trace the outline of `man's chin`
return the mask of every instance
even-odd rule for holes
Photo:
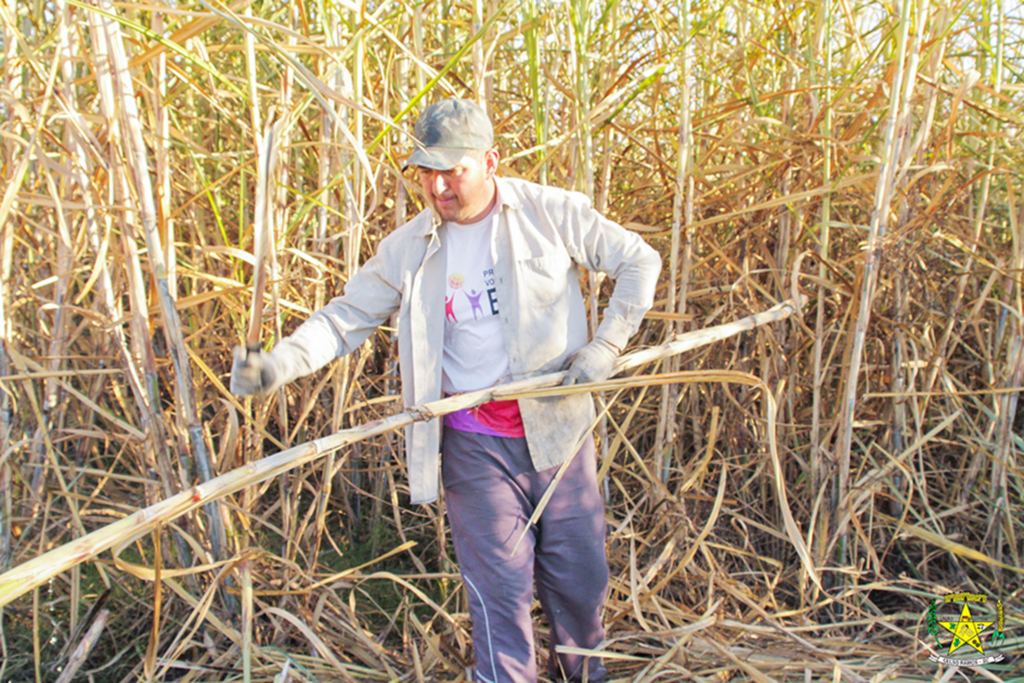
[[[463,212],[460,208],[444,210],[446,209],[435,208],[437,213],[444,220],[450,222],[458,222],[463,220]]]
[[[460,207],[442,207],[435,201],[430,202],[435,214],[445,221],[459,221]]]

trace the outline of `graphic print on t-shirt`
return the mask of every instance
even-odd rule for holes
[[[446,223],[446,248],[445,335],[443,366],[443,389],[450,393],[470,391],[488,387],[500,381],[510,373],[498,311],[493,262],[490,248],[493,216],[489,216],[482,221],[468,225]]]
[[[442,386],[446,394],[460,393],[490,387],[508,380],[510,369],[502,332],[493,264],[490,248],[493,215],[473,225],[447,224],[446,247],[445,333]],[[458,411],[445,417],[446,427],[498,436],[522,437],[524,433],[517,401],[487,403],[475,409]]]
[[[466,293],[467,298],[471,303],[474,319],[479,319],[482,315],[482,309],[479,302],[482,292],[477,292],[474,290]]]
[[[458,323],[454,311],[455,291],[461,288],[465,280],[464,276],[461,273],[455,272],[449,275],[447,281],[447,285],[445,305],[446,315],[446,322]]]
[[[456,313],[456,305],[462,312],[462,320],[468,320],[462,300],[462,296],[469,305],[473,320],[479,320],[488,315],[497,315],[498,312],[493,268],[488,268],[481,273],[482,285],[480,289],[465,285],[467,278],[460,272],[453,272],[449,275],[445,302],[446,322],[453,323],[458,323],[460,319]],[[486,295],[486,301],[481,301]],[[490,309],[485,313],[485,307]]]

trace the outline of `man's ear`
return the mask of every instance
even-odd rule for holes
[[[496,148],[491,149],[486,151],[484,159],[485,165],[485,170],[488,177],[493,176],[496,172],[498,168],[500,155]]]

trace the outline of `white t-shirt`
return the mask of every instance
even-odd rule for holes
[[[446,222],[446,248],[447,252],[445,302],[446,315],[444,341],[442,390],[447,393],[456,393],[486,388],[506,380],[511,372],[501,330],[490,246],[495,213],[493,209],[484,219],[476,223],[465,225]]]

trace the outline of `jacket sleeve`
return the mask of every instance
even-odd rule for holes
[[[280,342],[270,354],[284,374],[286,382],[314,372],[336,358],[347,354],[359,347],[378,326],[386,321],[400,307],[401,291],[388,271],[390,263],[387,254],[387,239],[381,243],[378,253],[363,265],[345,286],[343,295],[336,297],[309,318],[291,335]]]
[[[638,330],[644,315],[653,305],[657,282],[661,269],[661,256],[637,234],[604,217],[592,207],[586,195],[568,191],[563,207],[565,213],[561,221],[566,247],[574,261],[590,270],[606,273],[616,284],[595,336],[624,350],[629,338]]]

